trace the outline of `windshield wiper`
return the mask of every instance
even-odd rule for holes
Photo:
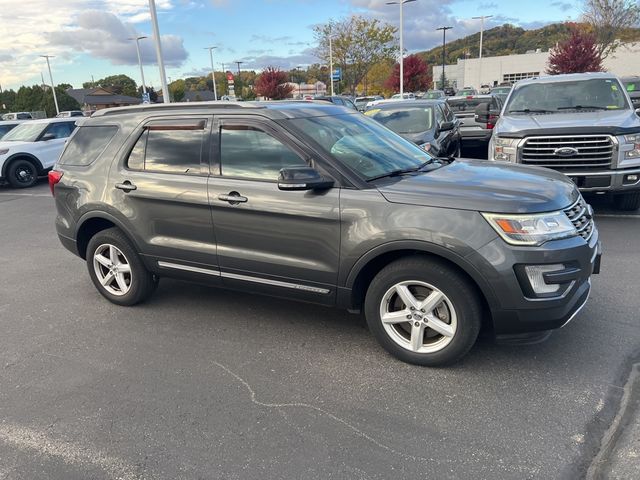
[[[367,182],[372,181],[383,178],[392,177],[410,173],[416,172],[420,170],[433,162],[433,158],[429,160],[424,162],[418,166],[404,169],[398,169],[382,174],[376,176],[370,177],[366,179]]]
[[[510,110],[509,109],[508,113],[549,113],[553,112],[552,110],[540,109],[534,109],[524,108],[526,109]]]
[[[609,110],[609,108],[601,106],[585,105],[575,105],[577,106],[559,107],[558,106],[557,110],[571,110],[576,109],[574,110],[588,109]]]

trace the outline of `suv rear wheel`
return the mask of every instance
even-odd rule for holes
[[[474,344],[480,331],[482,310],[478,295],[463,276],[442,262],[425,257],[417,256],[395,261],[382,269],[369,285],[365,301],[365,313],[369,327],[380,343],[388,352],[405,362],[427,366],[440,366],[454,363],[465,355]]]
[[[24,159],[16,159],[10,163],[7,169],[7,180],[13,188],[25,188],[33,186],[38,181],[38,168],[31,161]]]
[[[637,210],[640,206],[640,192],[632,192],[634,193],[619,194],[615,195],[613,199],[615,208],[626,211],[630,211]]]
[[[102,295],[113,303],[127,306],[139,303],[147,299],[153,292],[157,284],[155,277],[147,271],[132,245],[123,233],[117,228],[112,228],[98,232],[90,241],[87,248],[87,263],[89,274],[95,286]]]

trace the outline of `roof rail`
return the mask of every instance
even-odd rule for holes
[[[251,108],[265,108],[252,102],[207,101],[206,101],[204,102],[179,102],[171,103],[145,104],[121,107],[116,107],[98,110],[92,115],[93,117],[122,114],[141,112],[150,112],[183,109],[204,109],[211,107],[228,109]]]

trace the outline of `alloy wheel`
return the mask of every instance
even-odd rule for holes
[[[111,294],[117,296],[122,296],[128,293],[131,287],[132,279],[131,266],[122,251],[113,245],[107,244],[101,244],[95,251],[93,257],[93,267],[98,280],[104,289]]]

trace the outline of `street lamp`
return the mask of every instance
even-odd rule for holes
[[[42,57],[46,59],[47,64],[50,77],[52,91],[53,93],[54,102],[56,110],[56,115],[59,114],[59,110],[57,98],[55,90],[55,87],[54,82],[52,76],[50,65],[49,58],[54,58],[54,56],[46,55],[40,55],[40,57]]]
[[[334,96],[334,89],[333,68],[333,60],[332,43],[332,39],[331,32],[329,29],[329,42],[330,70],[329,74],[330,84],[330,90],[331,96]]]
[[[149,38],[146,36],[140,36],[136,37],[129,37],[128,40],[135,40],[138,60],[141,75],[143,94],[145,98],[147,94],[144,75],[139,45],[139,40]]]
[[[403,64],[404,55],[403,42],[403,5],[410,2],[414,2],[417,0],[402,0],[398,1],[386,2],[387,5],[399,5],[400,11],[400,97],[403,98],[404,71]]]
[[[160,36],[156,9],[155,0],[149,0],[150,13],[157,58],[163,94],[163,103],[170,103],[169,91],[166,79],[165,68],[162,53],[161,41]]]
[[[205,47],[205,50],[209,50],[210,55],[211,67],[212,80],[214,96],[214,100],[218,101],[217,93],[215,77],[215,73],[214,66],[212,51],[218,47],[212,46],[210,47]]]
[[[444,26],[436,29],[437,31],[442,29],[443,33],[443,42],[442,65],[442,78],[441,83],[442,81],[441,88],[444,89],[445,87],[445,75],[446,55],[445,51],[446,39],[446,31],[453,28],[454,27],[448,26]]]
[[[298,84],[298,95],[301,99],[302,98],[301,89],[301,80],[300,71],[302,68],[302,66],[298,65],[296,68]]]
[[[479,69],[480,85],[482,85],[482,64],[483,42],[483,36],[484,24],[484,20],[493,17],[493,15],[489,15],[485,16],[480,16],[472,17],[472,19],[477,20],[481,20],[480,40],[479,51]]]

